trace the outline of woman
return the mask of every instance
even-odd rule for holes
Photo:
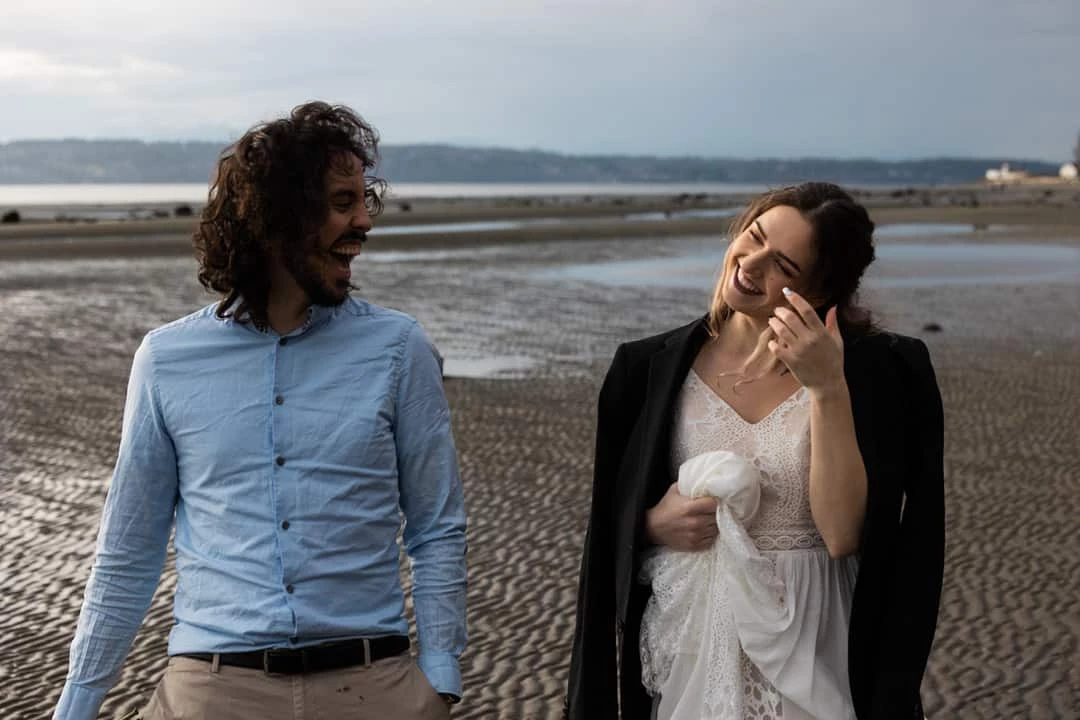
[[[873,258],[873,225],[865,209],[835,184],[808,183],[767,193],[756,199],[736,221],[708,315],[684,327],[619,347],[600,393],[592,507],[582,564],[567,706],[568,718],[587,719],[657,717],[856,718],[922,718],[918,690],[934,634],[942,580],[944,539],[942,406],[933,370],[923,342],[877,330],[855,300],[860,279]],[[675,483],[680,464],[723,451],[737,466],[734,473],[757,477],[755,508],[728,530],[742,536],[763,588],[780,588],[772,608],[743,602],[737,612],[714,597],[746,589],[747,566],[729,561],[738,539],[715,539],[735,505],[710,497],[686,498]],[[663,572],[696,553],[727,555],[727,578],[702,592],[703,577],[690,574],[679,582]],[[718,625],[727,617],[737,642],[724,645]],[[678,628],[680,616],[703,618],[704,625]],[[770,626],[741,616],[746,613],[770,614]],[[678,591],[695,602],[680,607]],[[654,597],[656,583],[669,583]],[[701,603],[719,605],[701,613]]]

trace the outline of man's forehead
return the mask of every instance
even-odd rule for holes
[[[355,155],[351,153],[340,153],[331,159],[327,172],[327,178],[331,183],[336,182],[347,183],[363,176],[364,168],[362,161]]]

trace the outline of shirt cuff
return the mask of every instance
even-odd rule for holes
[[[458,659],[447,653],[427,653],[421,652],[418,659],[418,664],[421,670],[437,693],[443,693],[462,697],[462,683]]]
[[[95,720],[107,693],[105,689],[97,689],[71,683],[66,683],[57,706],[52,716],[53,720]]]

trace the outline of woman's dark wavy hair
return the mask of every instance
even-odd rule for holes
[[[759,216],[776,206],[788,206],[797,209],[813,228],[813,242],[818,256],[808,279],[819,301],[818,308],[822,316],[833,305],[837,306],[837,318],[843,330],[855,336],[873,333],[878,329],[869,311],[858,305],[858,289],[865,270],[876,259],[873,239],[874,225],[866,209],[847,192],[835,184],[820,182],[807,182],[770,191],[759,196],[731,223],[730,234],[732,239],[744,232]],[[717,284],[708,318],[708,329],[715,336],[732,310],[722,301],[722,279]]]
[[[330,169],[347,172],[351,155],[357,157],[366,174],[378,164],[378,135],[374,128],[348,107],[312,102],[295,107],[287,117],[257,125],[221,153],[207,204],[192,238],[199,267],[198,278],[203,286],[224,296],[215,314],[266,327],[271,249],[274,242],[288,244],[305,242],[325,222],[329,209],[324,180]],[[381,210],[385,181],[371,175],[365,182],[365,206],[374,218]]]

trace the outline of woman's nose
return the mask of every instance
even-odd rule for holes
[[[768,256],[768,250],[761,248],[745,256],[740,264],[744,271],[751,275],[761,271]]]

